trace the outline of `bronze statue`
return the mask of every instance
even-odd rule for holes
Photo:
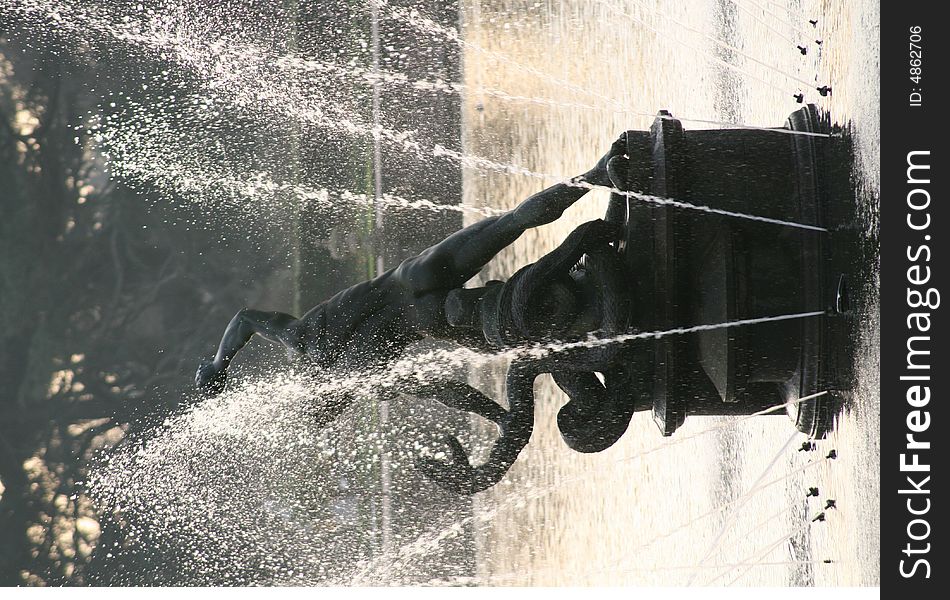
[[[650,400],[628,369],[635,361],[627,353],[634,351],[616,343],[552,353],[545,358],[512,361],[506,378],[508,409],[503,409],[472,387],[454,381],[413,387],[412,393],[431,397],[451,407],[473,412],[493,422],[500,432],[485,463],[472,467],[464,449],[455,437],[445,439],[451,451],[449,462],[422,458],[417,466],[442,486],[459,493],[472,494],[499,482],[528,442],[533,431],[534,409],[533,383],[538,375],[549,372],[570,400],[558,411],[557,422],[562,437],[573,450],[586,453],[603,451],[617,441],[626,430],[635,408],[646,408]],[[619,256],[611,242],[619,237],[618,224],[596,219],[578,226],[557,249],[515,273],[507,282],[491,282],[482,288],[452,290],[447,297],[446,312],[451,326],[479,331],[493,348],[506,348],[533,341],[574,340],[594,332],[607,337],[628,331],[630,312],[630,287],[622,272]]]
[[[515,273],[506,283],[494,281],[480,288],[462,288],[499,252],[531,228],[552,222],[591,189],[580,182],[611,187],[626,164],[626,140],[623,134],[592,169],[566,183],[558,184],[530,197],[508,213],[474,223],[374,279],[342,291],[297,319],[289,314],[242,309],[229,323],[213,361],[202,363],[196,374],[196,386],[210,396],[224,390],[227,367],[237,352],[256,334],[278,343],[322,369],[360,369],[385,366],[413,342],[428,337],[449,340],[474,349],[498,349],[535,341],[574,340],[595,332],[610,336],[627,330],[630,308],[614,243],[622,234],[615,216],[582,224],[555,250]],[[479,492],[500,480],[527,443],[533,428],[533,383],[537,375],[549,372],[571,399],[558,413],[558,424],[567,445],[581,452],[598,452],[613,444],[625,431],[634,409],[623,361],[616,361],[620,348],[611,346],[560,353],[539,361],[515,361],[508,370],[508,410],[469,386],[455,381],[412,386],[404,391],[431,396],[448,406],[476,413],[497,424],[500,433],[487,462],[474,468],[456,438],[449,438],[452,462],[423,459],[419,467],[440,484],[461,493]],[[348,398],[330,405],[318,420],[331,421],[345,408]]]
[[[427,337],[450,340],[469,347],[485,348],[487,343],[481,332],[469,327],[452,326],[464,317],[465,303],[460,301],[459,290],[497,254],[529,229],[553,222],[588,191],[588,187],[572,185],[580,181],[595,185],[611,185],[607,163],[626,152],[625,139],[622,135],[592,169],[566,183],[560,183],[535,194],[507,213],[482,220],[451,235],[444,240],[373,279],[343,290],[298,318],[284,313],[242,309],[228,324],[213,361],[200,364],[195,379],[198,389],[212,396],[224,390],[227,367],[238,351],[256,334],[285,346],[291,354],[302,356],[322,369],[358,369],[383,365],[395,358],[411,343]]]
[[[444,439],[450,450],[449,461],[420,457],[416,466],[442,487],[461,494],[473,494],[487,489],[502,479],[529,441],[533,431],[534,419],[533,383],[540,373],[551,372],[557,385],[571,398],[557,414],[558,428],[567,445],[576,451],[587,453],[598,452],[610,447],[625,433],[634,411],[650,407],[650,396],[641,392],[627,362],[618,360],[599,371],[551,371],[549,366],[529,361],[515,361],[510,365],[506,379],[508,409],[503,408],[475,388],[460,382],[435,382],[406,388],[413,394],[434,398],[447,406],[474,413],[493,422],[500,431],[486,461],[480,465],[471,465],[466,451],[456,437],[449,436]],[[595,375],[602,372],[603,384]]]

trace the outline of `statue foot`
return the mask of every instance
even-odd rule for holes
[[[195,377],[195,382],[197,389],[209,397],[213,397],[224,391],[227,378],[225,370],[216,368],[213,362],[202,362],[198,368]]]

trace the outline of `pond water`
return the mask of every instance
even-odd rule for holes
[[[867,262],[863,280],[856,283],[856,324],[850,349],[856,369],[852,391],[831,435],[812,452],[797,451],[805,439],[785,417],[692,417],[670,438],[662,438],[648,412],[636,414],[626,436],[605,452],[588,456],[571,452],[559,437],[554,416],[566,399],[546,375],[536,384],[538,425],[532,441],[503,482],[475,499],[478,583],[532,585],[877,585],[879,580],[879,412],[878,367],[879,317],[876,236],[879,182],[878,35],[879,8],[876,2],[733,0],[666,2],[624,0],[492,2],[467,1],[463,15],[464,69],[463,141],[466,152],[564,177],[584,172],[621,130],[648,129],[657,110],[668,109],[688,130],[740,124],[775,128],[799,107],[792,95],[801,91],[853,137],[855,146],[856,220]],[[576,205],[560,221],[527,234],[493,262],[485,277],[502,279],[554,247],[577,223],[604,215],[607,193],[594,191]],[[510,207],[542,187],[537,178],[465,170],[464,202],[476,206]],[[498,388],[501,379],[472,372],[473,381]],[[837,501],[823,521],[812,522],[830,499]],[[822,97],[815,88],[832,85],[832,95]],[[819,488],[819,497],[805,497],[811,487]],[[823,459],[834,448],[837,459]]]

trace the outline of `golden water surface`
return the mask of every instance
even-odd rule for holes
[[[553,417],[566,399],[545,375],[537,383],[537,427],[531,442],[503,482],[475,498],[475,508],[484,524],[476,529],[478,580],[498,585],[875,585],[879,584],[877,310],[876,281],[868,281],[869,307],[854,352],[861,367],[854,399],[832,435],[813,453],[796,451],[805,439],[786,417],[691,417],[672,438],[663,438],[647,413],[637,413],[626,435],[608,451],[590,456],[572,452],[561,440]],[[657,110],[668,109],[690,129],[717,127],[726,122],[778,127],[798,107],[791,95],[799,90],[841,124],[852,119],[858,147],[858,177],[872,193],[878,188],[877,2],[734,0],[643,0],[469,0],[463,10],[464,70],[463,144],[466,153],[556,176],[547,179],[471,168],[464,172],[464,200],[474,206],[510,207],[545,186],[588,169],[622,130],[648,128]],[[502,278],[555,247],[577,223],[604,215],[606,192],[590,193],[557,223],[529,232],[492,262],[484,277]],[[498,390],[503,364],[492,374],[472,374],[476,384]],[[823,522],[811,522],[830,497],[838,503]],[[826,99],[803,83],[832,84],[834,94]],[[869,202],[865,229],[874,230],[876,209]],[[835,448],[839,458],[807,466]],[[820,488],[820,498],[805,498],[811,485]],[[794,47],[807,43],[807,57]]]

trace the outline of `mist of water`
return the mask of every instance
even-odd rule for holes
[[[342,462],[359,472],[375,469],[377,436],[359,432],[354,411],[409,382],[436,382],[464,366],[482,368],[498,360],[537,360],[555,352],[685,334],[712,329],[812,316],[808,313],[652,332],[632,333],[605,339],[539,344],[485,354],[464,348],[424,352],[395,361],[384,372],[331,374],[284,372],[251,379],[215,398],[207,399],[105,455],[87,483],[88,492],[105,508],[131,524],[131,533],[144,543],[173,544],[193,557],[191,577],[199,581],[228,580],[285,583],[344,583],[354,585],[396,581],[405,566],[460,534],[468,523],[491,518],[492,511],[458,521],[371,560],[359,560],[360,552],[319,524],[332,521],[321,498],[334,487],[329,462]],[[360,399],[351,411],[324,429],[313,428],[314,418],[330,404],[352,398]],[[313,550],[335,543],[342,544],[332,559]],[[415,446],[418,452],[439,458],[445,454],[425,444]],[[525,496],[539,496],[556,488],[528,491]]]

